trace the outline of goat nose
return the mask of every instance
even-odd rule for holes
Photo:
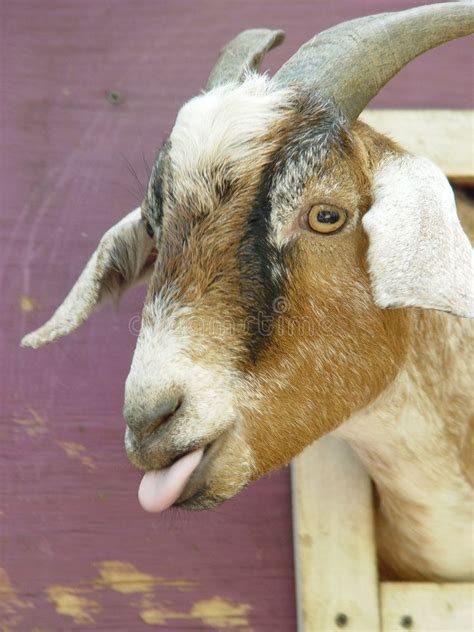
[[[127,425],[137,438],[142,439],[151,434],[160,426],[171,418],[177,411],[181,404],[181,397],[170,397],[165,400],[162,400],[149,407],[125,404],[123,414]]]

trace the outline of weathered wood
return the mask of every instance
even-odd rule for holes
[[[471,632],[474,628],[474,583],[446,583],[442,584],[430,583],[384,582],[381,585],[381,608],[382,628],[383,632],[398,632],[409,629],[418,632]]]
[[[369,632],[379,631],[378,595],[378,582],[373,527],[372,492],[370,479],[358,459],[346,443],[332,437],[325,437],[312,445],[294,460],[292,472],[293,504],[293,519],[298,605],[298,629],[302,632],[329,632],[343,629]]]
[[[413,110],[368,110],[363,112],[361,118],[376,129],[392,138],[412,153],[423,155],[433,160],[454,183],[474,185],[474,110],[459,110],[449,109],[429,110],[425,109]]]

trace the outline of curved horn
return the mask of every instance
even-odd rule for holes
[[[274,80],[285,85],[297,81],[311,86],[323,96],[331,97],[350,121],[354,121],[369,102],[392,77],[414,58],[430,49],[453,39],[471,34],[474,30],[474,2],[448,2],[440,4],[423,6],[400,12],[378,14],[342,23],[319,34],[302,46],[276,74]]]
[[[232,81],[240,81],[246,69],[251,69],[258,70],[265,53],[282,43],[284,36],[284,32],[280,30],[258,29],[250,29],[242,32],[229,42],[220,52],[218,60],[211,73],[206,86],[207,91],[219,85]]]

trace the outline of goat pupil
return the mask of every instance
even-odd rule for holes
[[[318,212],[317,217],[317,221],[321,223],[329,224],[333,224],[338,222],[340,216],[338,211],[332,210],[323,210]]]

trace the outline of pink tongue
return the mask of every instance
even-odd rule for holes
[[[138,496],[141,507],[146,511],[151,512],[159,512],[167,509],[176,502],[193,472],[199,464],[203,455],[203,449],[198,449],[186,455],[179,459],[171,466],[157,471],[148,471],[143,477],[138,492]]]

